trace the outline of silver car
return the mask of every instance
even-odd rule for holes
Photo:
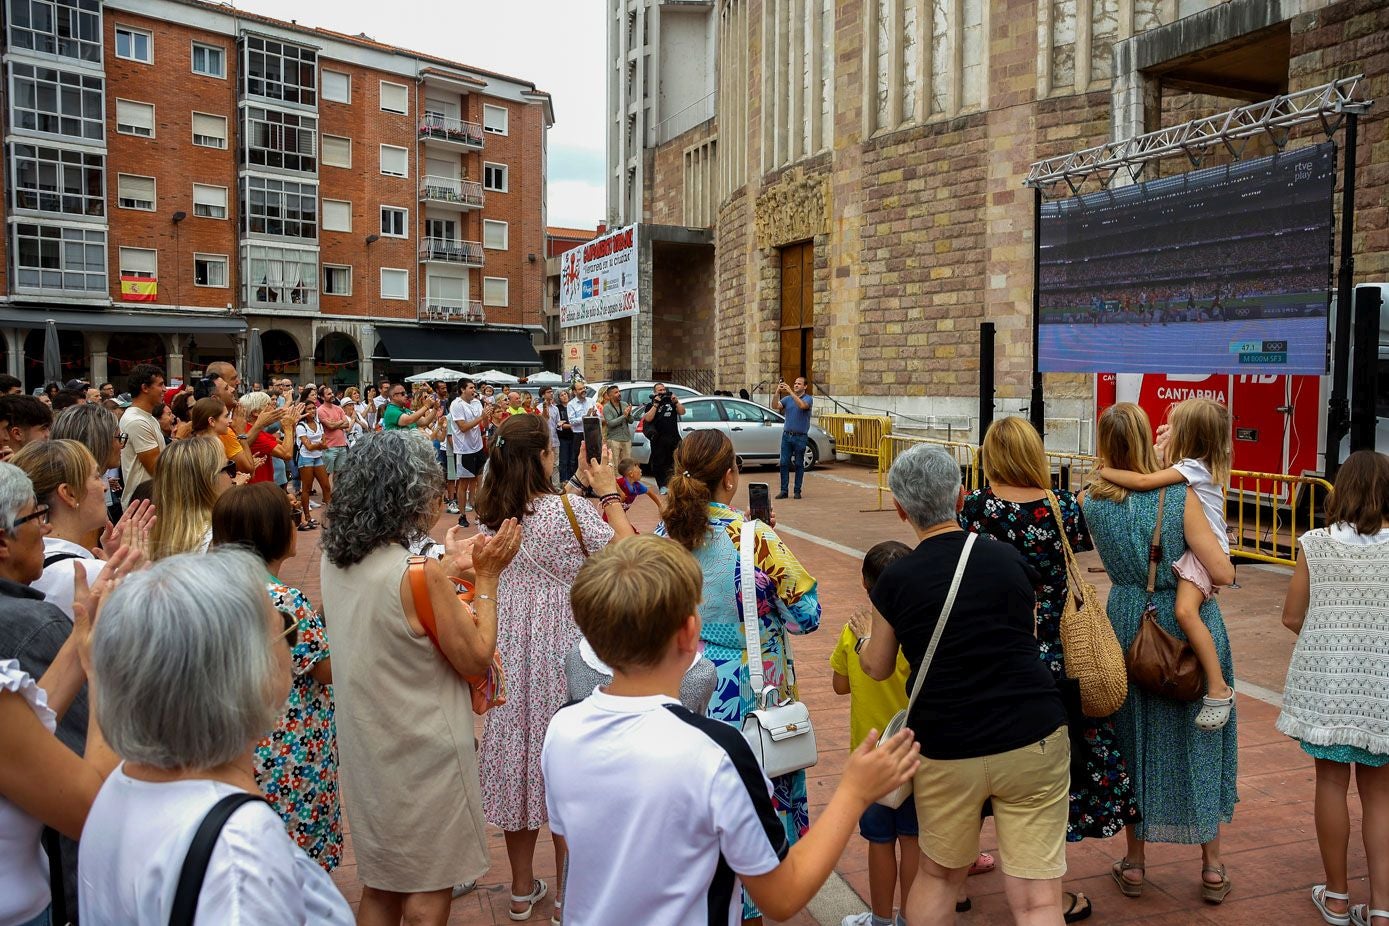
[[[740,464],[779,464],[784,419],[782,415],[768,408],[737,398],[708,396],[686,397],[681,395],[680,400],[685,410],[679,425],[682,436],[695,430],[714,428],[722,431],[730,437]],[[805,468],[811,469],[821,460],[834,460],[835,446],[833,438],[817,425],[811,425],[805,453]],[[649,462],[650,445],[639,428],[634,433],[632,458],[643,465]]]

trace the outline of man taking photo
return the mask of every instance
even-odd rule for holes
[[[783,381],[778,384],[776,410],[781,412],[785,420],[780,450],[780,491],[776,499],[786,499],[790,472],[793,465],[795,470],[794,499],[801,499],[804,470],[804,464],[813,399],[807,392],[808,386],[805,377],[797,377],[790,387]]]
[[[419,427],[428,428],[439,415],[436,396],[431,392],[424,398],[421,408],[413,412],[409,411],[410,400],[404,384],[395,384],[390,387],[389,402],[384,408],[383,417],[383,430],[409,429]]]
[[[679,419],[685,412],[683,405],[675,395],[667,390],[664,383],[655,383],[651,398],[642,411],[643,431],[651,444],[649,464],[656,478],[660,494],[665,496],[673,464],[673,456],[680,442]]]

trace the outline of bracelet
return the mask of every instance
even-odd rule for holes
[[[568,480],[568,484],[577,490],[581,494],[587,491],[586,487],[583,484],[576,476],[571,476]]]
[[[473,600],[484,600],[491,601],[494,605],[498,602],[495,598],[489,595],[481,593],[476,593]]]
[[[614,493],[603,495],[600,500],[600,507],[605,507],[614,502],[621,503],[622,499],[620,495]]]

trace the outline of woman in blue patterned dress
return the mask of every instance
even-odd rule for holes
[[[1144,881],[1144,846],[1146,841],[1202,845],[1201,891],[1204,901],[1220,904],[1232,886],[1220,857],[1220,825],[1231,821],[1236,801],[1236,717],[1219,731],[1202,732],[1193,723],[1201,702],[1182,702],[1151,694],[1130,685],[1126,702],[1114,718],[1120,752],[1128,759],[1142,820],[1126,829],[1127,855],[1112,866],[1111,876],[1125,896],[1140,896]],[[1153,601],[1161,628],[1182,639],[1175,617],[1176,577],[1170,566],[1189,549],[1197,555],[1217,586],[1232,583],[1235,574],[1229,558],[1219,544],[1191,488],[1174,487],[1146,492],[1129,492],[1099,479],[1087,491],[1083,509],[1093,538],[1112,583],[1106,611],[1125,652],[1137,635],[1147,602],[1149,550],[1158,517],[1160,494],[1165,492]],[[1151,474],[1159,468],[1147,415],[1136,405],[1120,402],[1101,415],[1097,431],[1099,455],[1105,466]],[[1217,602],[1213,599],[1201,607],[1201,618],[1212,634],[1225,677],[1234,678],[1229,641]]]
[[[254,550],[266,563],[266,587],[273,606],[283,616],[286,642],[291,652],[293,680],[284,711],[273,730],[255,746],[255,777],[268,801],[285,821],[290,836],[309,856],[330,872],[341,863],[343,840],[338,784],[338,762],[329,652],[323,619],[301,592],[276,578],[285,561],[296,555],[296,538],[288,496],[273,483],[264,482],[231,488],[219,498],[212,512],[213,545],[234,544]]]
[[[728,505],[737,491],[739,476],[732,445],[725,433],[701,429],[684,438],[677,452],[665,508],[665,520],[656,530],[690,549],[702,568],[704,580],[700,613],[705,656],[713,662],[719,675],[708,715],[740,729],[745,715],[754,709],[739,591],[739,552],[743,515]],[[793,657],[786,634],[807,634],[819,628],[820,612],[816,584],[768,525],[757,524],[754,558],[756,591],[766,683],[795,698],[797,692]],[[809,828],[805,771],[800,771],[772,779],[775,805],[791,844]],[[744,923],[761,923],[761,914],[744,891]]]

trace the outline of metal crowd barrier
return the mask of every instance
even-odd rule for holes
[[[1322,520],[1317,516],[1333,486],[1321,477],[1239,471],[1232,471],[1226,499],[1227,518],[1231,532],[1231,554],[1249,559],[1292,567],[1295,563],[1297,555],[1297,538],[1304,532],[1317,526]]]
[[[1077,492],[1084,488],[1091,474],[1097,465],[1097,458],[1091,455],[1076,452],[1048,451],[1046,455],[1053,479],[1053,488]]]
[[[889,471],[893,463],[906,450],[918,444],[930,444],[945,448],[960,466],[962,484],[967,491],[972,491],[981,485],[977,448],[972,443],[912,437],[895,434],[884,434],[880,442],[878,456],[878,510],[887,510],[884,501],[886,495],[890,493],[887,480]]]
[[[882,437],[891,431],[891,417],[843,414],[818,414],[813,421],[834,438],[836,451],[856,457],[878,458]]]

